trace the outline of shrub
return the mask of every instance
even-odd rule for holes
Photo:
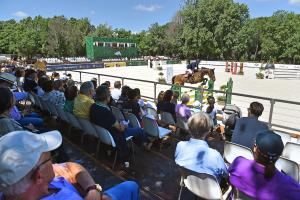
[[[221,96],[217,96],[217,101],[220,102],[225,102],[226,100],[226,96],[222,96],[224,95]]]
[[[158,70],[160,71],[163,70],[162,66],[158,66],[157,69]]]
[[[264,74],[260,72],[258,73],[256,73],[256,78],[259,79],[264,79]]]
[[[163,72],[158,72],[160,73],[157,75],[162,76],[165,74]]]
[[[160,77],[159,79],[158,77],[158,82],[161,83],[166,83],[166,79],[162,77]]]

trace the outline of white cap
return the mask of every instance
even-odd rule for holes
[[[0,191],[2,191],[9,186],[16,183],[28,174],[34,167],[38,162],[43,152],[48,152],[57,148],[61,145],[62,141],[62,137],[59,131],[52,131],[40,134],[32,133],[28,131],[15,131],[9,133],[5,135],[0,138]]]

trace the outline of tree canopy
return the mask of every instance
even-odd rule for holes
[[[85,42],[84,38],[87,36],[110,37],[127,38],[133,39],[137,42],[140,55],[166,55],[172,57],[191,59],[229,60],[265,61],[291,63],[300,63],[300,15],[285,11],[277,11],[270,17],[250,18],[248,8],[245,4],[237,3],[232,0],[184,0],[181,9],[176,12],[170,22],[161,25],[157,23],[150,25],[148,29],[137,33],[121,28],[113,28],[109,25],[104,23],[97,26],[92,25],[87,18],[78,19],[72,18],[67,19],[63,16],[57,16],[50,18],[44,18],[40,16],[33,18],[28,17],[18,22],[14,20],[0,21],[0,53],[9,53],[16,54],[30,58],[37,55],[56,57],[77,56],[85,56]]]

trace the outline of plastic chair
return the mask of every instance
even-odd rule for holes
[[[83,140],[84,140],[85,133],[97,138],[99,138],[96,130],[90,121],[87,119],[76,117],[84,132],[84,134],[82,134],[81,140],[81,144],[83,144]]]
[[[187,121],[187,119],[183,117],[179,116],[176,116],[177,121],[176,124],[177,127],[184,130],[188,130]]]
[[[284,148],[282,155],[282,157],[286,158],[295,162],[298,164],[300,164],[300,144],[293,143],[289,142],[287,142]]]
[[[228,195],[230,194],[231,188],[228,189],[224,195],[223,195],[219,184],[215,177],[209,174],[203,173],[199,173],[180,167],[181,176],[181,180],[180,185],[181,186],[179,195],[178,200],[182,199],[181,198],[182,191],[183,187],[185,187],[191,192],[198,197],[205,199],[216,199],[220,200],[227,199]]]
[[[68,119],[71,126],[76,128],[82,130],[82,128],[79,123],[76,117],[71,113],[64,111]]]
[[[115,156],[114,159],[112,169],[114,170],[117,159],[117,153],[118,153],[116,149],[117,146],[112,136],[108,130],[95,124],[91,123],[95,129],[98,136],[100,140],[101,141],[105,144],[111,146],[116,150]],[[134,148],[132,139],[133,137],[131,136],[126,138],[126,141],[130,141],[131,142],[131,146],[133,154],[133,160],[135,160],[134,153]],[[96,154],[97,156],[100,149],[100,143],[98,147],[97,145],[97,150]]]
[[[171,113],[167,112],[161,112],[161,120],[165,123],[169,125],[174,125],[176,124],[173,117]]]
[[[136,116],[132,113],[126,113],[125,115],[126,117],[129,121],[129,125],[134,128],[138,128],[137,127],[141,128],[141,126]]]
[[[240,156],[241,156],[248,159],[253,160],[254,158],[252,150],[250,148],[237,144],[231,142],[225,141],[224,151],[224,155],[223,155],[225,160],[230,164],[234,161],[234,159]]]
[[[50,111],[51,115],[56,116],[58,116],[58,112],[57,112],[55,104],[52,103],[48,101],[46,102]]]
[[[149,118],[151,117],[144,116],[142,120],[143,120],[144,127],[144,131],[148,134],[153,137],[156,137],[160,139],[164,137],[170,133],[171,133],[171,130],[158,126],[158,125],[155,119]]]
[[[111,105],[111,110],[113,114],[118,121],[124,121],[125,119],[125,118],[122,112],[119,108],[112,106]]]
[[[278,131],[274,131],[277,135],[281,136],[281,138],[283,142],[283,143],[285,146],[287,142],[291,142],[291,136],[287,133],[282,132]]]
[[[65,112],[59,105],[55,105],[57,113],[58,113],[58,117],[62,120],[66,122],[69,122],[69,120],[65,113]]]
[[[281,157],[280,157],[275,164],[276,168],[281,171],[287,175],[291,177],[296,181],[299,182],[299,165],[295,162],[291,160]]]
[[[158,115],[156,110],[154,108],[148,107],[146,108],[147,114],[152,116],[156,119],[158,119]]]

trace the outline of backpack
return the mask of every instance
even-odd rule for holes
[[[241,109],[235,105],[228,104],[230,105],[225,105],[223,109],[223,118],[222,122],[225,126],[226,127],[232,130],[234,129],[236,122],[236,120],[242,117]]]

